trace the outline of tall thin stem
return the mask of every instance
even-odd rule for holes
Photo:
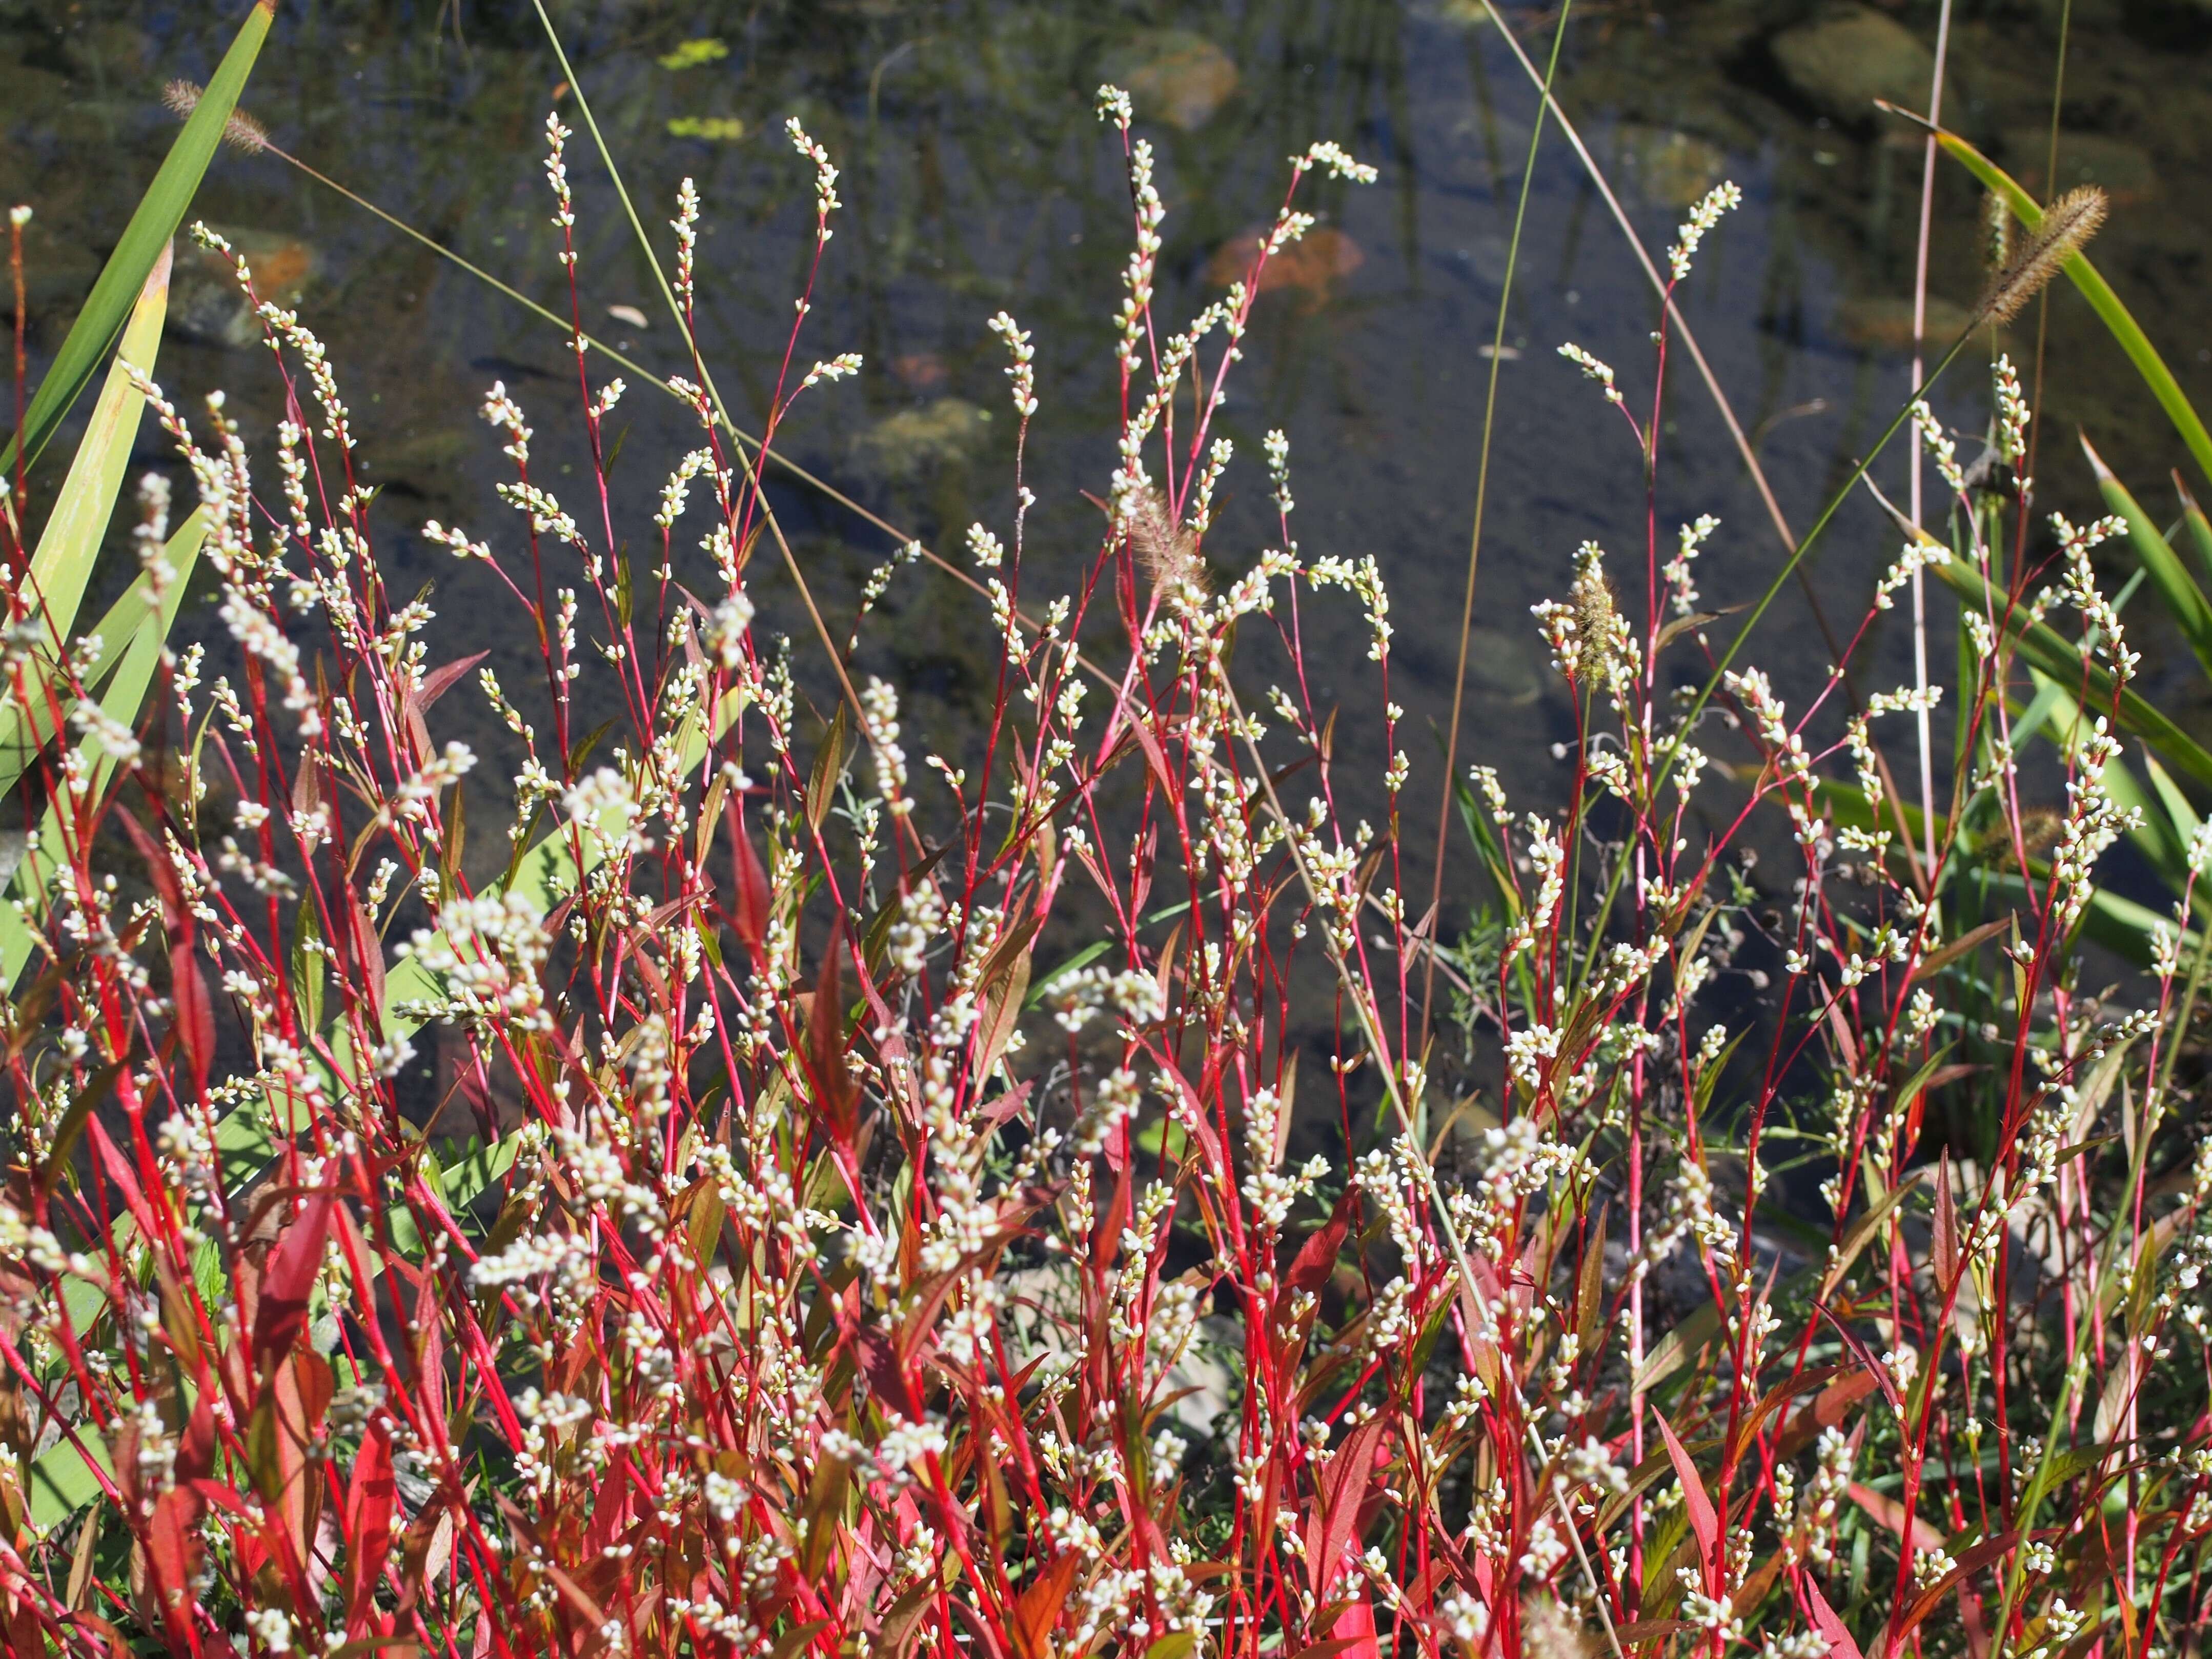
[[[1431,940],[1437,936],[1456,759],[1456,744],[1462,722],[1474,597],[1486,507],[1497,393],[1513,282],[1538,153],[1572,1],[1562,1],[1527,153],[1494,326],[1479,458],[1476,495],[1464,586],[1462,611],[1439,807],[1428,925]],[[1425,953],[1419,1029],[1428,1028],[1436,962],[1433,951]]]
[[[1915,268],[1911,386],[1916,398],[1923,386],[1927,286],[1937,150],[1934,128],[1940,125],[1952,0],[1942,0],[1928,110],[1930,131],[1925,138]],[[1926,598],[1923,573],[1916,564],[1911,577],[1916,691],[1919,694],[1917,718],[1924,858],[1930,871],[1935,864],[1935,805],[1931,723],[1927,695],[1929,682]],[[1916,422],[1910,439],[1909,515],[1916,531],[1923,526],[1922,434]]]

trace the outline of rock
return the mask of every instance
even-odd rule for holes
[[[1933,73],[1933,52],[1915,33],[1889,16],[1861,4],[1844,4],[1827,7],[1811,19],[1782,32],[1771,42],[1774,58],[1792,88],[1821,112],[1850,125],[1868,126],[1882,118],[1874,102],[1879,98],[1911,111],[1926,109]]]
[[[1263,266],[1257,283],[1260,293],[1282,289],[1297,290],[1310,307],[1317,307],[1328,298],[1336,283],[1364,264],[1364,253],[1352,239],[1340,231],[1324,226],[1309,230],[1304,237],[1279,249]],[[1216,251],[1205,267],[1205,279],[1213,286],[1224,288],[1245,278],[1264,243],[1264,233],[1249,232],[1231,240]]]
[[[1615,131],[1619,171],[1646,201],[1680,210],[1692,206],[1727,176],[1729,155],[1716,144],[1679,131],[1625,123]]]
[[[2027,189],[2046,199],[2087,183],[2102,185],[2116,206],[2151,200],[2158,192],[2157,170],[2149,154],[2135,145],[2104,135],[2062,131],[2059,136],[2057,177],[2053,185],[2046,189],[2043,176],[2049,148],[2048,127],[2008,130],[2002,136],[2003,150],[2014,175]]]
[[[1204,125],[1236,90],[1240,79],[1237,65],[1221,47],[1205,36],[1184,29],[1149,30],[1109,56],[1104,65],[1105,79],[1127,89],[1139,113],[1188,131]]]
[[[202,247],[188,237],[178,237],[167,326],[180,337],[200,344],[238,348],[259,343],[263,328],[240,286],[234,264],[219,252]],[[309,244],[283,233],[213,226],[228,242],[234,254],[247,263],[259,299],[288,308],[296,307],[319,265],[319,255]]]
[[[854,443],[854,459],[865,471],[890,481],[908,481],[943,466],[957,465],[971,457],[988,434],[992,414],[964,400],[948,397],[893,415],[860,435]]]
[[[27,131],[34,128],[40,118],[51,111],[66,106],[76,94],[69,78],[59,72],[15,61],[0,61],[0,123]]]
[[[1838,326],[1845,341],[1862,350],[1909,353],[1912,342],[1913,303],[1910,296],[1890,298],[1862,297],[1844,301],[1838,313]],[[1955,304],[1930,295],[1926,302],[1923,331],[1924,354],[1939,356],[1967,325],[1971,313]]]
[[[939,385],[947,378],[948,366],[940,356],[929,352],[914,352],[894,356],[890,362],[890,372],[900,384],[915,392],[925,392]]]
[[[1468,685],[1476,695],[1517,707],[1534,703],[1542,696],[1543,682],[1536,664],[1537,641],[1479,623],[1470,629],[1468,654]]]

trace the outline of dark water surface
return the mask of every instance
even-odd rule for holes
[[[1487,358],[1534,97],[1470,0],[1254,0],[1243,5],[601,3],[554,6],[569,54],[665,258],[677,181],[694,175],[702,195],[701,332],[732,411],[757,425],[811,248],[812,177],[781,131],[795,113],[843,168],[843,200],[801,358],[864,352],[861,379],[806,394],[783,441],[792,456],[950,555],[969,520],[1009,521],[1012,424],[990,315],[1008,308],[1037,339],[1033,595],[1089,552],[1115,439],[1111,325],[1131,221],[1118,145],[1092,113],[1102,78],[1133,87],[1167,205],[1159,314],[1178,320],[1212,298],[1230,246],[1273,214],[1291,154],[1330,137],[1382,169],[1376,185],[1320,185],[1305,201],[1323,217],[1291,283],[1262,296],[1222,424],[1241,455],[1212,556],[1237,570],[1272,538],[1259,441],[1273,425],[1291,433],[1301,551],[1380,560],[1398,628],[1391,693],[1407,708],[1416,775],[1436,770],[1425,730],[1449,708]],[[1818,15],[1801,5],[1601,3],[1574,9],[1559,91],[1656,258],[1687,202],[1725,176],[1747,197],[1703,253],[1683,305],[1794,523],[1802,526],[1905,394],[1921,146],[1863,112],[1870,88],[1923,103],[1933,6]],[[395,589],[438,582],[437,655],[489,648],[511,688],[529,685],[535,644],[511,603],[415,533],[431,517],[514,547],[518,527],[490,492],[505,464],[475,408],[496,378],[531,410],[541,460],[575,468],[573,374],[556,332],[275,159],[222,156],[198,205],[268,270],[290,274],[351,398]],[[1570,337],[1615,364],[1632,401],[1649,400],[1652,296],[1601,201],[1553,127],[1541,152],[1506,338],[1466,745],[1535,805],[1562,781],[1551,747],[1572,730],[1527,609],[1565,587],[1571,550],[1594,537],[1640,592],[1645,510],[1636,453],[1620,421],[1554,350]],[[528,4],[285,3],[245,100],[281,145],[547,303],[567,306],[539,161],[548,108],[581,125]],[[234,9],[90,1],[0,9],[0,192],[33,204],[33,352],[50,351],[174,130],[155,98],[170,76],[205,76],[235,27]],[[2105,182],[2117,206],[2094,256],[2202,407],[2212,396],[2212,10],[2080,0],[2070,15],[2059,180]],[[2048,316],[2043,505],[2088,504],[2078,424],[2160,515],[2179,443],[2083,305],[2063,293]],[[1957,10],[1946,114],[2023,173],[2039,177],[2061,16],[2056,2]],[[1705,511],[1723,521],[1703,562],[1709,603],[1753,598],[1779,557],[1778,542],[1704,390],[1677,361],[1666,411],[1659,534]],[[988,694],[986,613],[942,577],[917,568],[896,578],[862,664],[915,690],[921,729],[952,732]],[[684,367],[614,195],[581,132],[572,143],[586,325],[663,374]],[[263,353],[222,342],[232,319],[184,293],[159,376],[180,395],[221,385],[264,456],[278,404]],[[783,484],[778,507],[838,629],[890,540],[831,502]],[[643,548],[659,485],[693,435],[672,404],[636,386],[614,416],[617,526]],[[1316,690],[1346,703],[1338,745],[1380,728],[1360,620],[1339,603],[1305,605]],[[1932,309],[1939,333],[1980,288],[1979,193],[1948,164],[1938,175]],[[1815,583],[1838,626],[1855,621],[1897,543],[1869,508],[1850,511],[1819,562]],[[1800,696],[1825,657],[1810,612],[1793,596],[1748,651]],[[1864,680],[1878,687],[1906,672],[1902,609],[1870,641]],[[1979,430],[1985,383],[1970,357],[1937,401]],[[2171,651],[2160,689],[2200,727],[2205,693]],[[1509,15],[1540,63],[1556,13]],[[2025,370],[2037,349],[2033,312],[2006,339]],[[770,616],[799,631],[774,576],[758,582]],[[1435,795],[1409,797],[1425,845]],[[1902,453],[1878,471],[1901,499]]]

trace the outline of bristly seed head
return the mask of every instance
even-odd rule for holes
[[[2054,277],[2063,265],[2102,227],[2109,206],[2105,192],[2096,185],[2082,185],[2057,198],[2044,212],[2040,224],[1991,283],[1974,313],[1972,326],[2001,325],[2011,320]]]
[[[1156,586],[1171,589],[1188,586],[1205,589],[1205,567],[1198,554],[1195,538],[1188,527],[1177,522],[1159,490],[1149,484],[1127,493],[1122,507],[1123,525],[1137,562]]]
[[[272,148],[266,129],[252,116],[234,107],[223,125],[222,141],[245,155],[259,155]],[[203,87],[191,81],[180,78],[171,80],[163,89],[161,100],[179,120],[188,120],[196,111],[204,94]]]

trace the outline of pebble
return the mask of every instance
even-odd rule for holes
[[[865,471],[890,481],[912,480],[939,467],[964,461],[978,448],[990,430],[991,414],[963,399],[948,397],[894,414],[863,433],[854,441],[854,459]]]
[[[207,345],[234,349],[260,343],[263,327],[239,285],[234,264],[220,252],[205,249],[188,237],[179,236],[175,242],[175,260],[167,318],[168,330],[183,338]],[[297,306],[321,262],[316,251],[308,243],[284,233],[241,228],[210,226],[228,240],[234,253],[247,261],[259,299],[288,309]]]
[[[1844,340],[1860,349],[1896,353],[1910,352],[1912,342],[1913,303],[1910,297],[1863,297],[1846,301],[1838,310],[1838,324]],[[1923,330],[1924,356],[1940,356],[1967,325],[1971,313],[1954,302],[1930,295],[1926,303]]]
[[[1364,252],[1352,238],[1334,228],[1323,226],[1309,230],[1299,240],[1285,245],[1269,258],[1257,282],[1260,293],[1285,289],[1300,292],[1310,304],[1317,305],[1327,299],[1336,283],[1364,264]],[[1225,288],[1246,276],[1264,241],[1263,233],[1249,232],[1231,240],[1216,251],[1205,267],[1205,279],[1214,287]]]
[[[1680,210],[1692,205],[1728,176],[1729,155],[1721,147],[1690,134],[1668,129],[1624,123],[1615,132],[1620,173],[1647,202]]]
[[[1848,3],[1825,8],[1812,18],[1782,32],[1771,42],[1774,58],[1791,88],[1826,115],[1854,126],[1867,127],[1886,118],[1874,105],[1877,98],[1911,110],[1926,109],[1933,73],[1933,52],[1917,34],[1887,15],[1863,5]]]
[[[1204,35],[1179,28],[1149,31],[1108,57],[1105,78],[1127,90],[1138,112],[1188,132],[1205,125],[1237,89],[1240,78],[1237,64],[1220,46]]]

